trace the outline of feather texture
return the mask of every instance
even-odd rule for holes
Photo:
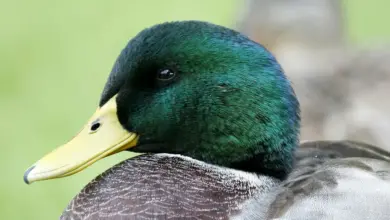
[[[318,141],[303,143],[296,153],[296,162],[294,170],[285,181],[281,182],[273,178],[239,171],[212,165],[183,156],[166,154],[150,154],[127,160],[108,170],[86,186],[71,202],[60,219],[208,219],[369,219],[390,219],[390,164],[389,153],[375,147],[361,143],[348,141]]]

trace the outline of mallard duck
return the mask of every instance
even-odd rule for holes
[[[126,150],[142,154],[124,161],[108,170],[89,183],[70,203],[63,213],[60,219],[297,219],[390,219],[390,153],[374,146],[352,141],[326,141],[304,142],[298,149],[300,124],[299,102],[290,83],[277,61],[265,48],[239,33],[221,26],[195,21],[161,23],[144,30],[131,40],[118,57],[101,95],[99,107],[79,134],[69,142],[45,156],[25,172],[23,180],[27,183],[71,175],[82,170],[98,160],[115,153]]]

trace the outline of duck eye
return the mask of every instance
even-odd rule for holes
[[[172,80],[175,76],[176,75],[174,71],[170,69],[162,69],[158,71],[157,75],[157,79],[163,81],[165,81]]]

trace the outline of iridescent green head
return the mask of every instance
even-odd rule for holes
[[[99,137],[104,132],[114,132],[108,129],[110,122],[104,114],[109,114],[108,106],[115,106],[115,117],[126,131],[137,135],[137,141],[126,141],[120,144],[110,144],[110,154],[128,148],[132,151],[147,153],[171,153],[184,155],[213,164],[270,175],[282,179],[292,168],[294,150],[298,145],[300,121],[299,104],[290,83],[275,58],[262,46],[233,30],[208,23],[195,21],[185,21],[160,24],[144,30],[131,40],[121,53],[116,62],[105,86],[100,102],[101,111],[106,112],[93,116],[86,128],[90,139]],[[92,161],[87,159],[83,166]],[[60,175],[70,175],[66,172]]]
[[[298,145],[299,125],[299,104],[290,83],[275,58],[263,47],[237,32],[226,28],[208,23],[190,21],[159,24],[143,31],[130,41],[117,60],[102,95],[100,106],[117,93],[118,116],[121,123],[126,129],[140,135],[138,146],[130,150],[140,152],[158,152],[183,154],[213,164],[283,176],[291,169],[294,148]]]

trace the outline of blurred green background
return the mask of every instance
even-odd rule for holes
[[[203,0],[192,1],[172,0],[167,1],[139,0],[94,1],[90,0],[80,1],[73,0],[63,1],[38,0],[32,1],[0,1],[0,118],[1,145],[0,162],[1,171],[0,192],[0,219],[57,219],[61,212],[80,189],[94,177],[114,164],[128,157],[130,153],[123,153],[104,159],[79,174],[66,178],[40,182],[29,185],[24,184],[22,176],[25,170],[37,160],[55,147],[65,142],[77,132],[97,107],[100,93],[117,55],[130,38],[144,28],[160,22],[175,20],[186,20],[191,19],[202,20],[233,27],[242,1],[236,0],[218,0],[213,1]],[[390,5],[390,1],[382,0],[367,1],[363,0],[347,0],[347,22],[350,40],[357,44],[376,39],[378,36],[389,39],[390,33],[387,22],[390,18],[386,13]]]

